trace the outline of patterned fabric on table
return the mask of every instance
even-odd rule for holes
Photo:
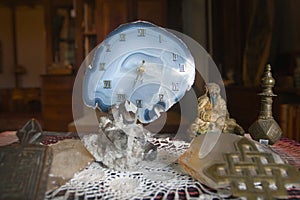
[[[293,140],[285,138],[283,138],[278,141],[272,146],[271,147],[272,150],[278,154],[281,158],[285,160],[290,164],[296,166],[300,171],[300,143],[297,142]]]

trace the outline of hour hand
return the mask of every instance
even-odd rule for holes
[[[137,67],[136,71],[137,73],[137,75],[134,81],[133,87],[134,89],[138,80],[139,82],[139,79],[142,83],[142,77],[146,70],[145,66],[144,65],[145,61],[143,60],[141,65]]]

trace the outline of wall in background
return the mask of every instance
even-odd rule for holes
[[[183,32],[191,37],[195,40],[204,48],[208,51],[207,37],[206,16],[206,0],[183,0],[182,3],[183,28]]]
[[[40,87],[40,75],[45,73],[45,49],[46,49],[44,17],[44,10],[42,6],[36,6],[33,8],[27,7],[18,7],[16,14],[17,27],[18,63],[23,66],[27,69],[27,73],[23,77],[21,83],[23,87]]]
[[[18,64],[25,67],[26,71],[25,75],[21,75],[20,82],[20,87],[40,87],[40,75],[45,73],[45,37],[44,14],[44,10],[42,6],[29,7],[25,6],[18,6],[16,9],[16,41],[18,58],[17,59]],[[3,63],[3,69],[1,74],[0,72],[0,88],[10,88],[15,87],[14,64],[13,45],[12,20],[11,9],[7,7],[0,7],[0,40],[2,41]]]
[[[298,0],[284,0],[286,1],[277,0],[275,6],[275,21],[272,39],[272,43],[269,61],[273,66],[273,72],[275,79],[280,78],[281,80],[283,76],[287,77],[289,76],[293,76],[296,65],[296,57],[300,55],[300,25],[300,11],[299,13],[300,1]],[[280,85],[285,84],[284,78]]]
[[[300,14],[299,10],[300,6],[300,1],[298,0],[286,0],[284,1],[279,1],[277,4],[277,19],[275,19],[279,21],[278,32],[279,32],[277,36],[279,40],[277,41],[279,44],[280,50],[279,48],[279,53],[288,53],[299,52],[300,54],[300,25],[299,27],[300,21]]]
[[[40,87],[40,74],[44,74],[46,69],[45,62],[45,43],[46,45],[45,36],[44,11],[44,7],[40,5],[35,7],[21,6],[16,7],[16,28],[17,36],[16,34],[17,44],[18,64],[22,66],[27,70],[26,74],[21,75],[20,81],[21,87]],[[0,6],[0,41],[2,42],[3,62],[3,69],[1,74],[0,72],[0,88],[11,88],[15,87],[14,65],[13,44],[12,22],[11,9],[7,7]],[[206,16],[206,0],[181,0],[182,12],[182,31],[194,39],[207,49]]]
[[[13,45],[12,47],[13,40],[12,27],[11,10],[7,7],[0,7],[0,40],[2,44],[2,49],[1,51],[2,55],[0,55],[2,59],[2,72],[0,72],[0,88],[11,88],[15,86],[14,67],[13,58],[14,60],[13,53]]]

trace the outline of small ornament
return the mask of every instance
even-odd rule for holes
[[[201,134],[193,140],[189,148],[178,160],[179,164],[184,168],[186,172],[201,183],[218,191],[227,188],[231,190],[226,193],[230,193],[235,197],[244,197],[249,200],[264,199],[287,198],[288,194],[286,189],[287,185],[299,184],[300,178],[300,174],[295,166],[284,164],[279,156],[271,152],[266,151],[266,147],[245,137],[232,134],[221,134],[212,151],[204,157],[199,156],[202,146],[206,143],[205,138],[208,137],[204,134]]]
[[[43,133],[40,124],[36,120],[32,119],[25,124],[17,133],[20,143],[13,144],[6,146],[0,148],[0,158],[1,162],[0,167],[0,199],[44,199],[46,190],[49,170],[50,170],[53,157],[51,148],[43,145],[37,144],[43,139]]]
[[[262,139],[269,140],[269,144],[273,144],[278,140],[279,140],[282,134],[282,132],[279,126],[272,116],[272,102],[273,102],[272,98],[277,95],[274,94],[272,90],[275,84],[275,81],[271,73],[271,65],[266,65],[265,70],[261,80],[262,92],[257,95],[261,96],[261,108],[259,116],[257,120],[250,126],[249,131],[249,132],[254,140],[258,141]]]
[[[243,135],[244,131],[242,127],[237,124],[236,120],[230,117],[227,107],[226,102],[221,96],[220,91],[220,86],[215,83],[208,83],[206,86],[206,93],[198,98],[198,115],[194,122],[191,124],[190,131],[193,133],[204,134],[215,129],[216,128],[220,130],[224,133],[234,133],[239,135]]]

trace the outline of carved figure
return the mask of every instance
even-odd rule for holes
[[[212,129],[216,128],[220,129],[224,133],[233,133],[241,135],[245,134],[243,128],[236,123],[235,119],[231,118],[227,109],[225,100],[221,97],[220,92],[220,86],[215,83],[208,83],[206,86],[206,93],[198,98],[198,116],[195,120],[193,124],[191,125],[190,130],[194,133],[203,134]]]

